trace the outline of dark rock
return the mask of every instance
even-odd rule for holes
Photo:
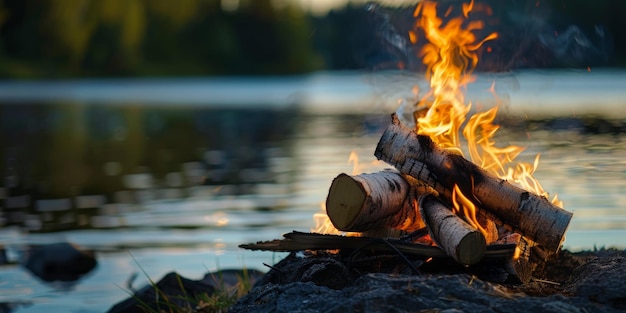
[[[568,298],[558,295],[543,297],[530,297],[523,294],[513,294],[500,285],[484,282],[465,274],[449,275],[393,275],[377,273],[361,276],[354,284],[341,290],[334,290],[324,286],[318,286],[311,282],[300,282],[285,284],[269,284],[255,288],[231,308],[229,312],[335,312],[339,313],[356,312],[431,312],[490,312],[500,312],[505,311],[510,313],[521,312],[618,312],[613,308],[600,306],[581,298]]]
[[[217,290],[230,290],[243,280],[247,280],[253,285],[264,273],[252,270],[223,270],[218,272],[206,274],[204,278],[200,280],[191,280],[181,276],[173,272],[167,274],[154,285],[145,286],[139,290],[134,292],[132,296],[114,305],[108,312],[111,313],[143,313],[147,311],[161,312],[163,310],[170,312],[174,308],[193,308],[197,306],[196,300],[198,296],[205,294],[210,296]]]
[[[292,253],[275,265],[258,283],[260,285],[271,283],[280,284],[295,282],[312,282],[317,285],[324,286],[334,289],[341,289],[353,283],[358,275],[354,272],[350,271],[343,263],[338,260],[339,255],[331,255],[321,258],[299,256],[295,253]]]
[[[626,253],[622,252],[616,252],[602,256],[597,256],[591,257],[589,261],[574,270],[572,282],[566,290],[577,296],[587,298],[592,301],[604,304],[609,304],[617,308],[626,310],[626,277]]]
[[[85,250],[75,245],[68,243],[56,243],[44,245],[34,246],[26,253],[24,266],[35,275],[45,281],[75,281],[92,270],[97,265],[97,261],[92,251]]]
[[[0,302],[0,313],[11,313],[27,307],[32,306],[33,303],[30,301],[12,301],[8,302]]]
[[[623,282],[626,277],[626,262],[623,252],[612,253],[602,252],[578,254],[563,251],[549,260],[537,273],[541,276],[529,284],[503,284],[484,281],[473,275],[455,273],[457,269],[443,273],[423,272],[427,269],[420,266],[421,275],[408,275],[395,273],[364,273],[353,267],[354,263],[345,265],[337,255],[310,255],[299,257],[292,253],[276,265],[255,287],[252,291],[231,307],[229,312],[433,312],[550,312],[554,313],[575,312],[623,312],[625,292]],[[342,283],[331,286],[327,283],[331,277],[336,277]],[[315,279],[306,279],[308,271],[315,272]],[[385,268],[393,268],[389,263]],[[604,275],[597,275],[603,270]]]
[[[128,313],[134,312],[141,313],[146,312],[146,308],[159,312],[161,307],[166,307],[169,305],[165,299],[173,305],[180,307],[185,307],[188,303],[187,298],[206,293],[210,294],[214,292],[215,288],[210,284],[200,281],[193,281],[178,275],[178,273],[170,272],[154,285],[145,286],[133,294],[133,296],[113,306],[109,311],[119,313],[123,312]]]
[[[239,284],[244,283],[248,283],[252,285],[259,281],[259,280],[266,274],[260,271],[254,270],[227,269],[215,272],[207,273],[200,281],[213,287],[216,289],[228,290],[234,288]]]

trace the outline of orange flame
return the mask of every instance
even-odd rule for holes
[[[417,118],[416,130],[419,134],[428,136],[441,147],[455,153],[463,155],[460,136],[461,130],[467,145],[466,149],[472,161],[494,175],[512,182],[525,189],[547,197],[547,194],[536,179],[532,176],[538,164],[538,155],[533,165],[526,163],[514,163],[514,159],[525,149],[518,146],[496,147],[494,137],[499,127],[493,123],[497,112],[497,106],[485,112],[478,112],[465,121],[471,108],[471,102],[466,103],[464,97],[464,88],[474,80],[472,73],[478,62],[478,51],[484,43],[497,38],[497,33],[492,33],[479,41],[474,32],[484,27],[483,21],[473,21],[469,19],[474,8],[480,8],[490,14],[490,9],[481,5],[476,5],[473,0],[462,5],[462,16],[452,18],[445,22],[437,16],[437,2],[425,1],[419,3],[414,12],[416,19],[416,29],[409,32],[410,41],[416,44],[418,37],[418,29],[422,30],[428,42],[422,48],[423,63],[427,66],[426,77],[430,83],[431,90],[422,97],[416,108],[428,107],[428,111],[424,115]],[[455,211],[459,212],[477,228],[482,230],[475,217],[475,206],[455,185],[453,196]],[[551,201],[558,206],[563,205],[556,197]],[[489,90],[495,95],[495,82]],[[448,17],[451,13],[450,7],[443,16]]]
[[[325,203],[321,202],[320,206],[321,208],[320,212],[314,214],[313,219],[314,219],[315,227],[310,230],[313,232],[324,234],[345,234],[348,236],[358,236],[358,233],[350,232],[343,232],[335,228],[327,214],[326,209]],[[353,163],[352,175],[360,174],[363,170],[364,166],[360,163],[358,153],[352,150],[348,158],[348,163]],[[375,165],[380,163],[380,161],[376,160],[371,163],[371,165]]]
[[[320,206],[321,208],[320,212],[314,214],[313,217],[315,223],[315,227],[310,230],[313,232],[324,234],[342,235],[349,236],[355,236],[353,237],[361,236],[361,234],[356,232],[344,232],[339,230],[335,228],[327,214],[326,209],[325,203],[321,202]]]
[[[383,164],[383,161],[377,160],[373,160],[369,163],[364,163],[360,162],[359,156],[357,152],[355,151],[351,151],[351,152],[348,159],[348,163],[352,163],[353,165],[352,171],[352,175],[357,175],[362,173],[367,170],[368,170],[372,167],[375,167],[380,165]]]
[[[426,78],[430,80],[431,91],[417,105],[429,107],[426,115],[418,119],[417,133],[429,136],[443,148],[460,153],[459,130],[471,108],[471,103],[465,104],[464,95],[461,89],[474,80],[470,74],[478,63],[477,51],[484,42],[497,38],[497,33],[492,33],[478,43],[473,31],[483,28],[483,21],[470,21],[465,29],[463,27],[465,18],[461,17],[452,18],[445,25],[442,19],[437,17],[437,3],[429,1],[419,2],[414,13],[415,18],[421,16],[417,21],[416,27],[423,29],[426,38],[429,42],[422,47],[423,62],[427,67]],[[473,7],[473,0],[469,4],[463,4],[463,13],[466,17]]]
[[[478,221],[476,215],[476,208],[474,204],[462,193],[458,185],[455,185],[452,192],[452,196],[453,206],[452,211],[457,214],[464,216],[466,222],[486,235],[486,231],[481,225]]]
[[[358,153],[355,151],[351,151],[351,152],[348,159],[348,163],[353,163],[353,166],[352,175],[355,175],[359,173],[359,160]]]
[[[315,227],[311,229],[312,232],[316,232],[322,234],[341,234],[341,231],[337,230],[332,223],[329,218],[326,212],[326,207],[324,202],[320,203],[321,211],[314,214],[313,218],[315,223]]]

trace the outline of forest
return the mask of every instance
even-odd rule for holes
[[[322,16],[314,16],[295,3],[274,7],[271,0],[241,0],[237,10],[223,10],[220,0],[63,0],[40,0],[36,1],[4,0],[0,2],[0,79],[47,79],[89,77],[238,75],[290,75],[322,70],[361,70],[398,69],[420,70],[419,43],[412,45],[407,38],[408,31],[414,27],[413,7],[397,7],[373,3],[363,5],[351,4]],[[508,71],[524,68],[562,68],[613,67],[626,65],[626,5],[623,0],[487,0],[491,14],[478,17],[484,20],[487,31],[496,31],[501,36],[486,47],[477,70],[485,71]],[[440,1],[442,7],[468,1]]]

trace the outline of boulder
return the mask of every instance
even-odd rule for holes
[[[207,274],[200,280],[192,280],[181,276],[175,272],[171,272],[167,274],[155,284],[145,286],[138,290],[130,297],[116,304],[109,309],[108,313],[125,313],[164,312],[177,311],[176,308],[189,308],[190,313],[198,304],[197,300],[199,296],[204,295],[210,296],[219,290],[231,290],[243,279],[248,279],[249,283],[254,284],[264,273],[252,270],[223,270]]]
[[[76,245],[66,242],[32,246],[25,254],[24,267],[32,273],[43,280],[48,282],[57,281],[75,281],[95,268],[98,264],[93,251],[83,249]]]

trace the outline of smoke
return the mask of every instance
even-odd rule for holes
[[[499,38],[483,46],[479,52],[479,62],[476,71],[503,72],[526,68],[584,68],[590,66],[608,66],[612,60],[614,52],[613,38],[606,26],[598,24],[585,25],[584,21],[577,21],[561,12],[554,10],[542,1],[540,6],[534,1],[504,0],[490,0],[484,1],[476,0],[488,4],[492,9],[492,14],[488,16],[475,13],[474,17],[482,20],[486,27],[477,34],[478,39],[492,32],[498,32]],[[369,32],[367,49],[357,51],[359,63],[366,68],[377,70],[382,69],[401,69],[421,72],[424,68],[419,56],[419,52],[424,43],[423,37],[414,45],[408,39],[408,31],[412,29],[415,22],[412,13],[415,7],[397,8],[393,9],[383,7],[375,3],[365,5],[367,29],[360,30]],[[440,7],[451,5],[457,8],[466,0],[441,1]]]
[[[416,59],[410,54],[411,48],[406,33],[398,30],[396,18],[391,16],[391,12],[377,3],[372,2],[365,5],[364,9],[366,13],[365,20],[365,24],[369,29],[371,33],[368,39],[369,43],[368,48],[364,51],[356,51],[361,54],[357,56],[365,67],[378,70],[383,69],[405,69]]]
[[[481,60],[484,70],[512,70],[522,68],[553,68],[599,66],[609,65],[613,57],[613,39],[607,28],[603,25],[582,26],[583,21],[573,21],[570,17],[564,16],[543,3],[542,6],[513,6],[504,8],[499,19],[500,24],[495,26],[501,35],[495,43],[497,47],[496,52],[493,56],[486,56],[485,60]]]
[[[581,28],[575,25],[571,25],[561,32],[555,31],[551,33],[540,33],[537,39],[547,50],[552,52],[552,56],[556,66],[576,67],[607,64],[611,56],[611,49],[606,48],[611,45],[611,41],[607,36],[607,31],[603,26],[595,25],[593,34],[585,34]]]

